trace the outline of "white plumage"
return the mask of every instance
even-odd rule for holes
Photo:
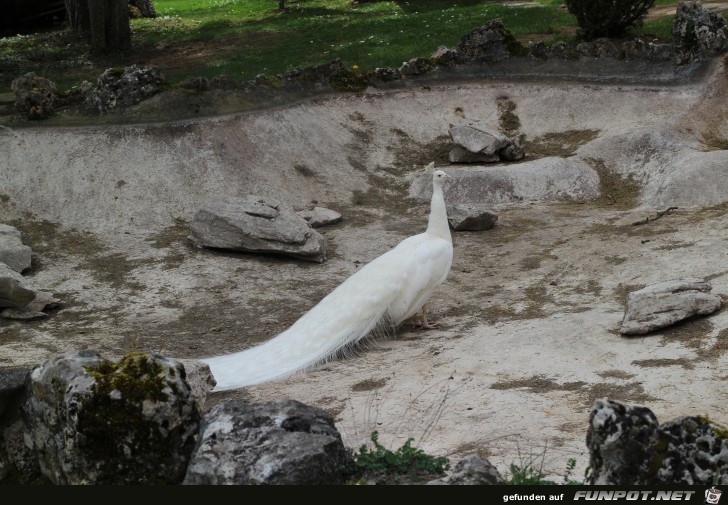
[[[427,230],[423,233],[405,239],[395,247],[364,266],[346,280],[286,330],[262,344],[240,352],[201,359],[208,364],[217,382],[214,391],[230,390],[265,382],[297,372],[328,360],[357,343],[378,328],[397,325],[420,311],[437,286],[444,282],[451,268],[453,250],[442,186],[443,180],[449,176],[444,172],[436,169],[433,173],[433,192]],[[427,169],[435,167],[432,162]]]

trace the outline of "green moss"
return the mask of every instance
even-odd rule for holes
[[[145,354],[134,352],[117,362],[105,361],[85,368],[96,381],[90,396],[85,398],[78,412],[79,447],[96,461],[102,478],[113,479],[115,483],[153,483],[162,479],[153,475],[145,475],[143,468],[149,468],[152,464],[166,469],[174,464],[173,456],[166,444],[167,437],[158,423],[143,412],[145,402],[166,402],[170,398],[166,390],[169,386],[176,393],[175,386],[166,379],[164,367]]]

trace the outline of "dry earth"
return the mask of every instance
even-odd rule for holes
[[[210,404],[238,395],[254,401],[291,397],[329,410],[349,447],[359,447],[377,429],[382,443],[396,449],[410,437],[427,452],[456,459],[474,451],[486,456],[505,474],[511,463],[542,465],[547,474],[560,479],[570,458],[576,459],[575,477],[581,478],[588,463],[585,441],[590,405],[601,396],[649,406],[663,422],[682,415],[706,415],[718,423],[728,423],[728,313],[724,311],[645,336],[625,338],[618,333],[627,292],[654,282],[685,276],[710,279],[716,292],[728,296],[728,165],[724,61],[716,61],[702,78],[665,83],[603,83],[584,80],[463,80],[352,95],[324,96],[281,107],[210,118],[142,125],[0,128],[0,221],[19,227],[35,255],[28,282],[59,297],[63,305],[44,320],[28,322],[0,321],[0,365],[35,365],[59,352],[92,347],[111,359],[136,349],[179,358],[194,358],[241,350],[280,332],[360,266],[426,226],[427,204],[409,197],[408,186],[430,160],[446,167],[449,123],[475,118],[526,134],[528,159],[549,155],[570,156],[589,161],[600,174],[602,196],[593,201],[530,201],[494,206],[501,218],[491,231],[453,234],[455,258],[449,280],[435,293],[429,305],[441,328],[423,332],[405,324],[395,335],[378,338],[354,355],[285,380],[209,397]],[[330,246],[330,259],[325,264],[195,249],[186,240],[188,222],[207,197],[253,193],[277,198],[301,209],[321,205],[342,212],[343,223],[323,229]],[[633,225],[673,204],[680,207],[654,221]]]

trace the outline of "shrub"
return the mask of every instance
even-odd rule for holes
[[[601,37],[614,37],[624,34],[629,27],[641,25],[644,18],[650,8],[655,4],[655,0],[566,0],[566,6],[569,12],[576,17],[580,30],[580,36],[586,40],[592,40]]]

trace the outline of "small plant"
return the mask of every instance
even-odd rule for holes
[[[624,34],[629,27],[641,25],[644,18],[651,7],[655,4],[655,0],[566,0],[566,6],[568,11],[575,16],[580,29],[580,36],[586,40],[591,40],[601,37],[614,37]]]
[[[373,451],[364,443],[360,448],[358,453],[349,448],[354,464],[347,471],[351,476],[349,483],[358,484],[373,480],[380,484],[397,484],[405,480],[416,482],[442,475],[449,467],[449,460],[445,457],[437,457],[427,454],[422,450],[411,446],[414,439],[410,438],[397,451],[391,451],[380,444],[378,440],[378,431],[373,431],[370,438],[374,446]]]

